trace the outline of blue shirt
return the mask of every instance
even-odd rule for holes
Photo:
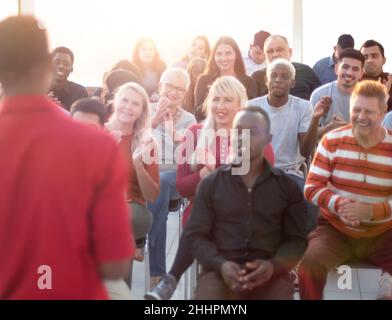
[[[388,112],[385,116],[384,120],[382,125],[386,128],[390,130],[392,130],[392,112]]]
[[[316,73],[322,84],[326,84],[334,81],[338,79],[335,73],[335,63],[332,55],[331,57],[326,57],[320,60],[314,65],[313,69],[315,73]]]
[[[320,125],[324,126],[330,123],[333,119],[334,115],[339,116],[343,120],[348,123],[350,122],[350,101],[351,95],[344,92],[340,91],[337,85],[337,81],[335,81],[324,85],[314,91],[310,99],[311,104],[315,107],[318,102],[320,101],[322,96],[328,96],[332,98],[332,103],[327,114],[324,115],[320,120]]]

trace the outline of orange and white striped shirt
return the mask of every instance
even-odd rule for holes
[[[330,132],[322,140],[319,145],[308,175],[305,187],[305,198],[320,207],[323,215],[335,228],[353,238],[374,237],[392,228],[392,131],[387,130],[384,140],[374,147],[366,149],[360,146],[354,138],[351,124]],[[337,213],[339,202],[344,198],[349,198],[373,205],[374,219],[369,223],[364,223],[357,227],[350,227],[341,222]]]

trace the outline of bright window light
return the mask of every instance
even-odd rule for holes
[[[65,1],[55,0],[35,0],[35,13],[46,25],[48,29],[52,48],[62,45],[67,46],[75,52],[75,64],[71,79],[85,85],[101,85],[103,74],[120,59],[131,58],[133,47],[138,38],[145,36],[153,38],[165,62],[170,65],[183,56],[193,37],[202,34],[207,35],[212,45],[220,35],[228,35],[236,39],[242,51],[247,51],[254,34],[260,30],[267,30],[273,33],[281,33],[291,39],[292,27],[292,0],[241,0],[200,0],[196,1],[184,0],[142,0],[138,1],[120,0],[69,0]]]

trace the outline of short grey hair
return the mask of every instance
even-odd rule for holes
[[[266,51],[266,47],[269,42],[273,39],[279,39],[283,40],[283,42],[288,46],[286,47],[290,48],[290,45],[288,39],[284,36],[278,34],[274,34],[272,35],[271,35],[265,40],[264,45],[264,49],[263,47],[264,52]]]
[[[280,58],[271,62],[267,67],[267,76],[269,77],[273,70],[277,67],[284,67],[290,74],[293,81],[295,78],[296,72],[295,68],[291,62],[281,58]]]
[[[160,82],[163,83],[167,82],[167,78],[171,77],[172,76],[181,78],[184,82],[185,84],[186,90],[188,90],[190,85],[190,78],[188,74],[184,69],[177,67],[170,67],[163,72],[160,79]]]

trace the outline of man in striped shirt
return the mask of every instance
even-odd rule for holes
[[[387,273],[392,273],[392,219],[391,214],[392,200],[392,132],[382,127],[383,118],[386,111],[387,91],[382,84],[372,81],[364,81],[356,85],[350,101],[350,125],[334,130],[324,136],[318,148],[306,182],[305,197],[321,208],[322,215],[319,217],[318,226],[309,236],[309,244],[299,270],[300,292],[301,299],[322,299],[328,271],[353,258],[360,258],[380,267]]]

